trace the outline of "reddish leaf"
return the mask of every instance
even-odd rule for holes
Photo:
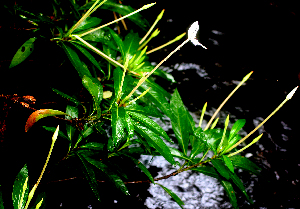
[[[31,114],[27,120],[25,127],[25,132],[27,132],[33,125],[35,123],[39,120],[45,117],[59,115],[66,115],[66,113],[62,112],[62,111],[50,109],[39,109],[41,110],[37,110]]]

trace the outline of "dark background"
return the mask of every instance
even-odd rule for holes
[[[190,111],[198,112],[206,101],[210,107],[217,107],[235,86],[225,87],[223,81],[240,80],[250,71],[254,71],[246,86],[242,87],[224,107],[226,111],[233,112],[237,118],[245,118],[247,122],[245,128],[249,133],[254,127],[252,120],[256,117],[265,117],[283,101],[288,92],[299,84],[299,35],[298,31],[299,23],[299,7],[296,1],[266,1],[261,1],[169,1],[157,1],[156,5],[141,13],[151,24],[161,10],[165,9],[164,17],[157,26],[161,30],[160,35],[150,42],[150,48],[158,46],[172,39],[187,30],[188,26],[195,21],[199,21],[200,31],[198,38],[209,50],[205,50],[189,43],[167,61],[164,65],[172,68],[177,63],[197,63],[209,73],[210,80],[201,79],[194,69],[182,72],[174,70],[173,76],[178,83],[170,86],[170,91],[177,87]],[[262,176],[256,180],[251,194],[256,203],[252,208],[264,207],[271,208],[296,208],[300,204],[299,197],[299,163],[297,141],[299,140],[298,127],[300,95],[297,91],[295,95],[265,126],[265,133],[260,142],[264,149],[256,145],[248,149],[253,155],[251,159],[263,168]],[[7,20],[2,12],[0,26],[1,42],[0,67],[1,73],[0,94],[8,94],[33,95],[40,101],[57,99],[46,90],[41,95],[38,86],[43,86],[56,79],[55,87],[65,86],[63,77],[67,76],[70,72],[59,72],[61,76],[56,76],[55,69],[50,68],[56,64],[54,63],[45,66],[45,58],[49,56],[57,56],[59,52],[55,47],[50,50],[45,50],[43,54],[34,55],[19,68],[8,70],[9,62],[18,48],[29,38],[27,32],[21,30],[17,31],[8,25],[14,20]],[[28,143],[21,139],[30,138],[21,132],[29,112],[19,109],[12,104],[10,108],[16,110],[9,112],[10,118],[7,124],[14,124],[6,132],[7,138],[15,138],[22,145],[18,148],[14,147],[1,154],[1,159],[5,159],[10,152],[10,158],[16,158],[12,151],[20,153],[15,162],[22,166],[24,156],[36,157],[35,149],[36,143],[31,141],[28,149],[24,150],[23,145],[28,147]],[[175,44],[150,55],[151,60],[158,62],[177,46]],[[1,175],[13,181],[15,174],[8,175],[9,164],[1,167]],[[123,4],[131,5],[136,9],[151,1],[127,1]],[[282,127],[282,121],[289,126],[293,130],[287,130]],[[237,112],[235,107],[242,107],[245,112]],[[213,34],[212,30],[221,31],[222,35]],[[244,183],[249,184],[246,179],[251,177],[245,174]],[[242,207],[247,208],[246,204],[239,200]],[[282,134],[288,135],[288,140],[283,139]],[[70,80],[67,85],[72,86],[74,81]],[[218,41],[218,45],[214,45],[212,39]],[[11,146],[17,142],[5,142]],[[217,90],[211,87],[217,83]],[[40,154],[48,152],[41,149]],[[50,146],[45,145],[45,150]]]

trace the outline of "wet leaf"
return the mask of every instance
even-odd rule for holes
[[[91,166],[85,158],[84,155],[81,154],[77,152],[76,154],[80,159],[83,165],[83,169],[82,169],[85,176],[85,178],[88,182],[90,186],[90,187],[95,195],[98,201],[102,201],[100,199],[100,195],[98,191],[98,187],[94,171],[93,170],[91,167]]]
[[[122,179],[109,168],[109,166],[108,166],[101,161],[98,161],[86,156],[85,155],[85,159],[91,164],[102,171],[108,178],[116,187],[117,188],[121,190],[125,195],[130,195],[128,190]]]
[[[89,70],[85,67],[83,62],[80,59],[77,53],[69,46],[63,43],[61,43],[61,45],[68,57],[74,67],[77,71],[81,79],[84,75],[91,77],[93,77],[92,76]]]
[[[228,141],[230,142],[233,137],[238,133],[238,130],[239,132],[241,128],[245,125],[246,121],[245,119],[239,119],[241,120],[237,120],[234,124],[230,132]]]
[[[184,205],[184,202],[173,192],[169,189],[160,184],[156,183],[158,185],[164,189],[175,201],[179,206],[183,209],[182,205]]]
[[[79,110],[78,112],[78,107],[70,106],[72,105],[67,105],[66,110],[66,119],[70,120],[78,118]],[[67,123],[66,126],[67,135],[70,141],[72,141],[73,137],[75,133],[76,129],[73,125]]]
[[[234,173],[234,168],[231,160],[228,156],[224,155],[222,155],[222,157],[224,161],[226,166],[228,167],[230,171]]]
[[[125,122],[125,127],[128,133],[128,139],[131,139],[134,135],[134,127],[133,122],[131,118],[128,114],[129,113],[125,112],[125,118],[126,124]]]
[[[207,150],[208,148],[205,143],[198,138],[193,136],[190,136],[195,138],[191,141],[192,150],[190,156],[191,159],[195,158],[197,155]]]
[[[192,168],[191,170],[197,171],[206,175],[220,180],[221,178],[221,177],[216,170],[216,169],[210,166],[205,166],[207,167],[202,167]]]
[[[178,150],[174,148],[170,147],[169,146],[170,151],[174,158],[175,157],[180,158],[186,160],[190,160],[188,157]]]
[[[118,67],[114,69],[113,75],[114,81],[114,86],[115,96],[118,100],[119,99],[122,97],[123,93],[122,91],[120,92],[120,90],[122,81],[123,71],[120,67]],[[118,95],[119,91],[120,93],[120,95]]]
[[[189,142],[189,137],[192,132],[192,128],[189,121],[187,111],[185,107],[177,90],[178,89],[176,89],[171,99],[170,103],[170,107],[172,112],[171,121],[173,130],[177,139],[179,143],[179,145],[185,155],[187,154],[187,150]]]
[[[96,17],[88,17],[72,32],[74,33],[84,30],[97,26],[100,24],[102,20]]]
[[[231,156],[230,159],[231,160],[233,165],[236,167],[252,172],[254,174],[258,175],[260,174],[259,170],[261,170],[257,165],[245,157],[238,155],[233,155],[235,156]]]
[[[139,43],[140,39],[137,33],[133,33],[131,30],[131,32],[127,34],[123,42],[124,50],[124,59],[127,58],[130,60],[136,53],[138,48],[139,48]]]
[[[139,122],[134,121],[134,123],[135,131],[139,134],[154,148],[169,162],[173,165],[177,164],[176,163],[173,157],[169,148],[159,136],[146,127],[142,126]]]
[[[63,112],[58,110],[48,109],[39,109],[41,110],[37,110],[31,114],[27,120],[25,127],[25,132],[27,132],[33,125],[35,123],[39,120],[45,117],[52,116],[61,115],[65,115],[67,114]]]
[[[115,107],[112,108],[112,122],[111,120],[112,132],[113,144],[116,149],[121,143],[125,141],[125,135],[126,137],[125,128],[125,112],[123,107],[118,107],[116,104]]]
[[[35,38],[30,38],[20,47],[14,56],[9,67],[10,68],[11,68],[19,64],[25,60],[33,51],[34,47],[34,41],[37,39]]]
[[[167,133],[164,131],[162,127],[158,125],[158,124],[148,117],[146,116],[145,115],[130,111],[127,111],[128,114],[135,120],[143,124],[151,130],[171,143],[174,143],[169,137]]]
[[[78,44],[74,43],[71,43],[86,56],[97,69],[99,69],[100,72],[105,75],[105,74],[101,67],[100,66],[100,65],[95,58],[95,57],[90,54],[88,50]]]
[[[24,208],[27,201],[29,191],[28,172],[27,165],[25,164],[18,174],[14,182],[13,189],[12,197],[14,209],[22,209]]]
[[[231,172],[230,171],[224,164],[222,161],[223,160],[216,159],[212,159],[211,161],[214,166],[220,174],[228,180],[230,179]]]
[[[239,208],[238,207],[237,200],[235,194],[235,192],[231,183],[227,181],[222,180],[221,182],[220,180],[222,187],[223,185],[224,189],[226,192],[229,198],[230,202],[235,209]]]
[[[77,147],[77,146],[82,140],[83,139],[87,137],[93,133],[94,131],[93,126],[88,125],[90,124],[85,124],[83,129],[79,135],[76,143],[74,147],[74,148]]]
[[[84,75],[82,79],[83,86],[87,89],[92,96],[93,97],[95,106],[97,106],[99,107],[103,97],[103,88],[99,80],[95,78]]]
[[[217,148],[221,140],[223,132],[223,130],[219,129],[209,129],[203,132],[202,129],[200,129],[199,127],[195,130],[194,135],[197,137],[207,145],[214,153],[215,154],[217,154]]]

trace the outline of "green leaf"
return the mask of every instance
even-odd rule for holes
[[[184,202],[173,192],[169,189],[160,184],[156,183],[158,185],[164,189],[175,201],[179,206],[183,209],[182,205],[184,205]]]
[[[159,136],[155,133],[149,129],[136,122],[134,122],[135,130],[137,132],[143,137],[144,137],[149,144],[153,147],[169,162],[173,165],[177,164],[176,163],[171,153],[169,148]]]
[[[151,88],[145,96],[149,98],[150,98],[151,102],[152,102],[166,115],[170,118],[171,116],[170,104],[169,103],[164,95],[157,91],[152,88]],[[142,92],[143,92],[149,88],[149,86],[144,82],[138,89]]]
[[[174,148],[170,147],[169,147],[171,154],[175,157],[190,161],[190,159],[188,157],[178,150]]]
[[[127,34],[123,42],[124,48],[124,59],[126,58],[130,60],[136,53],[138,48],[139,48],[139,43],[140,39],[137,33],[133,33],[131,30],[131,32]]]
[[[151,103],[144,107],[135,103],[131,103],[131,104],[125,107],[125,110],[128,111],[132,111],[142,114],[159,118],[162,118],[163,116],[159,111],[156,106],[152,105]]]
[[[106,1],[100,8],[100,9],[104,9],[116,12],[124,16],[135,11],[131,6],[127,6],[122,4],[120,4],[110,1]],[[142,15],[138,13],[135,14],[128,17],[128,18],[140,27],[144,29],[145,28],[150,24],[143,18],[142,19]]]
[[[125,118],[126,124],[125,122],[125,127],[128,133],[128,139],[131,139],[134,135],[134,127],[133,122],[131,118],[128,114],[129,113],[125,112]]]
[[[173,83],[177,83],[176,82],[173,76],[170,74],[160,69],[156,69],[153,74],[156,75],[157,75]]]
[[[118,47],[118,49],[121,53],[122,57],[125,58],[124,44],[123,44],[122,40],[119,36],[119,35],[115,33],[112,29],[108,28],[110,32]]]
[[[72,105],[67,105],[66,110],[66,114],[69,114],[66,117],[66,119],[71,120],[77,118],[78,118],[79,110],[78,112],[78,107],[70,106]],[[66,126],[67,135],[70,141],[72,141],[73,137],[75,133],[76,129],[75,127],[67,123]]]
[[[0,186],[0,209],[4,209],[3,200],[2,196],[2,192],[1,185]]]
[[[34,47],[34,41],[37,39],[35,38],[30,38],[20,47],[14,56],[9,67],[10,68],[11,68],[19,64],[25,60],[33,51]]]
[[[80,147],[80,148],[85,149],[89,149],[94,150],[103,151],[103,150],[105,146],[104,144],[95,142],[90,142],[81,146]]]
[[[203,132],[201,128],[199,127],[194,131],[194,135],[197,137],[207,145],[214,153],[215,154],[217,154],[217,148],[221,140],[223,132],[223,130],[219,129],[209,129]]]
[[[63,43],[61,43],[61,45],[68,57],[74,67],[77,71],[81,79],[82,79],[83,76],[86,75],[90,77],[92,77],[91,73],[90,72],[83,63],[80,59],[76,52],[69,46]]]
[[[239,132],[241,128],[245,125],[246,121],[245,119],[239,119],[241,120],[237,120],[234,124],[230,132],[228,141],[230,142],[235,135]]]
[[[84,75],[82,79],[83,86],[87,89],[92,96],[94,100],[94,109],[100,110],[100,104],[102,100],[103,96],[103,88],[99,80],[95,78]]]
[[[28,172],[27,165],[25,164],[18,174],[14,182],[13,189],[12,197],[14,209],[22,209],[24,208],[27,201],[29,191]]]
[[[154,183],[154,179],[150,172],[148,170],[140,161],[133,157],[129,155],[124,154],[125,156],[129,158],[143,171],[148,177],[151,182]]]
[[[190,157],[191,159],[195,158],[197,155],[207,150],[208,148],[205,143],[200,140],[199,138],[193,136],[189,136],[194,139],[192,141],[191,139],[192,152],[191,150]]]
[[[226,147],[223,151],[222,153],[226,153],[228,149],[234,145],[236,143],[242,138],[239,134],[236,134],[230,141],[230,143],[229,141]]]
[[[48,109],[39,109],[41,110],[37,110],[34,112],[29,116],[25,125],[25,132],[27,132],[33,125],[35,123],[39,120],[45,117],[52,116],[61,115],[65,115],[67,114],[63,112],[58,110]]]
[[[172,113],[171,120],[173,130],[177,139],[179,143],[179,145],[185,155],[187,154],[187,152],[189,141],[189,136],[192,132],[192,128],[191,128],[186,109],[177,90],[178,89],[176,89],[171,99],[170,104],[171,109]]]
[[[83,129],[79,135],[76,143],[74,147],[74,148],[77,147],[77,146],[82,140],[83,139],[87,137],[93,133],[94,131],[93,126],[91,126],[87,124],[85,124]]]
[[[205,166],[207,167],[202,167],[192,168],[191,170],[197,171],[206,175],[220,180],[221,178],[221,177],[216,170],[216,169],[210,166]]]
[[[145,115],[130,111],[127,111],[127,112],[134,120],[143,124],[151,130],[171,143],[174,143],[169,137],[167,133],[164,131],[162,127],[158,125],[158,124],[148,117],[146,116]]]
[[[120,90],[122,81],[123,71],[120,67],[116,67],[118,68],[115,68],[113,72],[114,84],[115,97],[118,99],[120,99],[122,96],[123,93],[122,90],[120,95],[117,94],[121,91]]]
[[[242,182],[235,173],[230,173],[230,177],[231,179],[242,192],[246,197],[248,201],[252,204],[253,204],[252,198],[251,200],[248,195]]]
[[[38,208],[45,209],[46,207],[46,194],[47,193],[43,192],[38,194],[34,203],[32,207],[29,208],[31,209],[40,209]]]
[[[113,144],[115,148],[119,147],[119,145],[123,142],[124,142],[126,134],[125,131],[125,111],[123,107],[118,107],[116,104],[115,107],[112,108],[112,122],[111,120],[112,132]]]
[[[72,32],[74,33],[84,30],[89,29],[93,27],[98,26],[101,22],[102,20],[96,17],[88,17]]]
[[[214,166],[220,174],[228,180],[230,179],[231,172],[230,171],[224,164],[222,161],[223,160],[216,159],[212,159],[211,161]]]
[[[75,98],[64,93],[54,88],[52,88],[53,91],[58,94],[72,102],[76,104],[77,105],[81,105],[81,102]]]
[[[76,154],[80,159],[83,165],[83,169],[82,169],[85,176],[85,178],[88,182],[90,186],[90,187],[95,195],[98,201],[102,201],[100,199],[100,195],[98,191],[98,187],[94,171],[93,170],[88,162],[83,155],[77,152]]]
[[[82,37],[85,40],[91,42],[99,42],[105,45],[114,50],[116,50],[118,49],[116,44],[109,30],[110,29],[102,28],[88,34]],[[109,56],[106,52],[105,54],[107,54]]]
[[[113,182],[116,187],[117,188],[121,190],[124,194],[129,195],[130,195],[128,190],[122,179],[112,171],[111,170],[108,166],[101,161],[97,161],[89,157],[85,156],[85,158],[89,163],[93,165],[97,168],[101,170],[108,178],[111,182]]]
[[[228,156],[224,155],[222,155],[224,161],[226,165],[229,169],[230,171],[234,173],[234,168],[232,162]]]
[[[238,208],[237,200],[235,194],[235,192],[231,183],[227,181],[221,180],[223,181],[220,181],[222,186],[223,186],[228,196],[231,203],[234,208]]]
[[[100,66],[100,65],[94,57],[94,56],[91,55],[88,50],[87,50],[83,47],[78,44],[74,43],[72,43],[75,47],[81,51],[91,62],[91,63],[95,65],[95,67],[97,67],[100,71],[102,73],[105,75],[105,73]]]
[[[53,127],[41,126],[46,130],[54,133],[56,131],[57,127]],[[63,132],[59,130],[58,133],[59,136],[66,139],[70,141],[69,137],[66,136]]]
[[[257,165],[245,157],[238,155],[233,155],[235,156],[231,156],[230,159],[231,160],[233,165],[236,167],[252,172],[254,174],[258,175],[260,174],[259,170],[261,170]]]

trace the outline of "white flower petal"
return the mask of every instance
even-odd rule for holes
[[[188,30],[188,38],[191,40],[196,38],[197,33],[199,29],[199,25],[197,20],[196,22],[193,23]]]

